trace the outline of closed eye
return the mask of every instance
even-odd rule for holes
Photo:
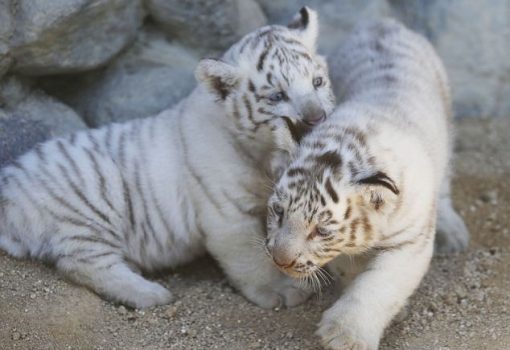
[[[321,237],[326,237],[330,235],[332,231],[325,229],[326,228],[316,226],[309,234],[307,238],[309,240],[311,240],[318,236]]]
[[[317,234],[320,236],[327,236],[331,234],[331,231],[327,229],[322,227],[319,227],[315,230],[317,230]]]

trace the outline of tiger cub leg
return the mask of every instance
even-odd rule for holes
[[[463,219],[454,208],[451,200],[450,181],[449,176],[444,178],[441,188],[438,209],[437,226],[437,230],[435,248],[437,253],[451,253],[463,251],[467,249],[469,241],[469,233]]]
[[[419,284],[427,270],[432,254],[433,248],[432,231],[427,237],[392,250],[385,251],[376,256],[370,263],[367,269],[359,275],[345,291],[341,298],[330,308],[324,313],[317,332],[322,341],[323,346],[327,349],[334,350],[361,349],[374,350],[378,348],[379,342],[385,328],[405,304],[407,299]]]
[[[229,225],[230,229],[216,232],[208,237],[207,244],[208,251],[213,255],[220,264],[234,286],[239,289],[246,298],[255,304],[263,308],[272,308],[281,306],[292,307],[302,303],[310,297],[311,291],[303,287],[299,282],[281,273],[274,265],[270,258],[266,255],[262,244],[253,243],[263,238],[257,238],[263,231],[258,221],[251,223],[247,220],[237,225]]]
[[[109,299],[136,308],[143,308],[170,303],[173,299],[171,292],[159,284],[146,279],[131,269],[124,259],[120,251],[114,249],[109,245],[91,242],[88,246],[75,249],[67,254],[62,254],[56,262],[56,268],[73,281],[84,286]]]

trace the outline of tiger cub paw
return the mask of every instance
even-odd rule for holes
[[[249,286],[243,289],[243,293],[247,299],[259,306],[266,309],[270,309],[280,307],[294,307],[306,301],[311,296],[312,291],[298,285],[297,281],[285,276],[284,275],[281,279],[267,285],[257,286]]]
[[[321,342],[324,348],[328,350],[377,350],[379,339],[368,333],[360,326],[346,319],[330,317],[326,314],[321,321],[318,329],[316,333],[321,339]]]

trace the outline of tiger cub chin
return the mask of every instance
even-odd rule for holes
[[[461,231],[450,231],[455,236],[444,240],[454,245],[467,240],[467,233],[461,219],[451,206],[448,193],[451,140],[451,121],[449,87],[443,65],[431,46],[425,39],[390,19],[363,24],[357,28],[334,58],[343,74],[339,82],[344,99],[329,119],[306,134],[300,123],[282,122],[278,132],[278,151],[274,166],[280,173],[268,206],[266,249],[275,264],[291,277],[307,279],[320,274],[322,266],[335,261],[341,264],[341,257],[361,257],[368,260],[337,302],[324,313],[317,333],[326,349],[377,349],[383,331],[418,285],[426,272],[433,252],[438,205],[449,222],[460,222]]]

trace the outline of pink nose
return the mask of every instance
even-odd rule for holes
[[[283,268],[290,268],[295,264],[297,259],[292,260],[287,257],[283,257],[283,259],[280,257],[274,256],[273,254],[273,260],[276,265]]]

